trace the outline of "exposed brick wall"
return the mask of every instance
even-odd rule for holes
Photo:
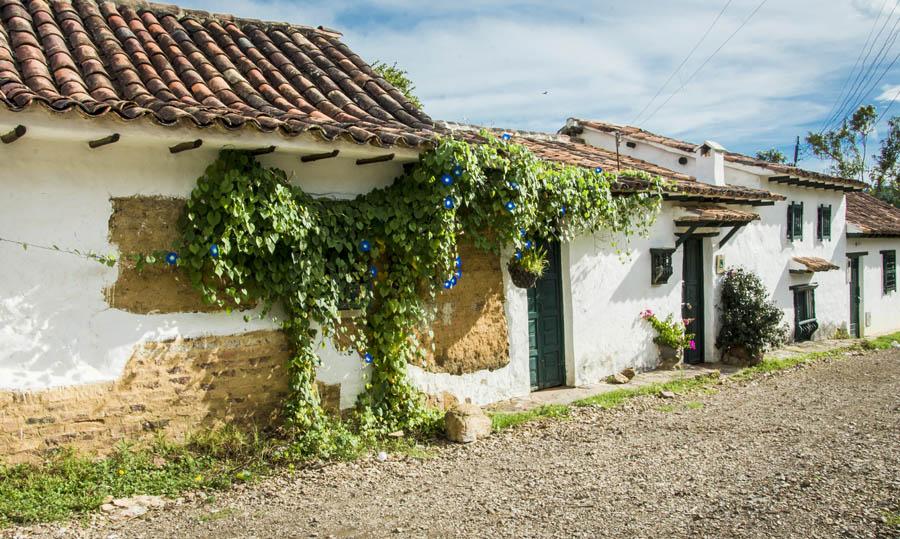
[[[460,241],[459,250],[463,263],[463,276],[460,285],[450,290],[443,290],[436,301],[436,317],[432,327],[434,334],[434,351],[427,359],[425,369],[431,372],[443,372],[457,375],[486,369],[494,370],[509,364],[508,324],[505,314],[503,280],[499,257],[482,251],[467,243]]]
[[[120,440],[146,440],[161,432],[171,439],[180,439],[187,433],[228,423],[244,426],[254,425],[264,427],[276,424],[282,403],[287,394],[285,367],[290,347],[280,331],[259,331],[236,336],[195,338],[145,344],[137,347],[121,378],[114,382],[53,389],[30,393],[0,391],[0,458],[10,462],[32,461],[63,445],[89,453],[106,453]],[[334,408],[335,386],[339,397],[339,385],[325,388],[326,405]]]

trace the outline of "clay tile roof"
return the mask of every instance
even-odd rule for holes
[[[577,128],[563,128],[562,132],[574,133],[580,127],[586,127],[608,133],[620,133],[627,139],[657,144],[689,153],[694,153],[703,146],[649,132],[637,127],[593,120],[573,119],[569,120],[576,122]],[[789,165],[772,163],[734,152],[725,152],[725,161],[742,165],[763,168],[782,175],[799,177],[826,185],[835,184],[856,189],[862,189],[866,187],[865,183],[856,180],[828,175],[819,172],[802,169]]]
[[[714,223],[719,225],[745,224],[760,219],[759,215],[754,213],[720,206],[708,205],[697,205],[693,206],[683,206],[689,215],[684,216],[677,219],[677,223]]]
[[[860,229],[862,235],[877,236],[887,236],[900,237],[900,209],[893,206],[869,194],[860,192],[847,193],[847,203],[846,216],[848,223],[854,225]]]
[[[512,135],[512,141],[526,146],[538,157],[550,161],[593,169],[599,167],[607,171],[638,171],[661,177],[671,182],[672,186],[667,193],[668,197],[679,196],[735,203],[739,204],[760,201],[784,200],[783,196],[766,191],[736,186],[717,186],[699,182],[687,175],[638,159],[620,155],[618,162],[615,153],[577,141],[565,135],[495,129],[487,129],[498,137],[507,132]],[[440,122],[437,129],[464,139],[477,142],[480,138],[478,133],[484,128],[470,125]],[[619,180],[617,191],[622,193],[639,191],[648,184],[640,179],[623,179]]]
[[[340,137],[360,143],[417,147],[432,143],[434,123],[342,42],[333,30],[244,19],[140,1],[50,0],[0,0],[0,103],[11,111],[20,111],[39,104],[58,112],[78,111],[91,118],[113,114],[127,121],[145,116],[164,126],[190,125],[236,129],[251,125],[260,131],[292,136],[312,132],[330,141]]]
[[[816,257],[794,257],[793,260],[798,263],[804,265],[810,272],[822,272],[841,269],[836,265],[827,260]]]

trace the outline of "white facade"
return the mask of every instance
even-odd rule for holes
[[[849,238],[847,248],[848,252],[859,255],[861,296],[860,313],[861,326],[865,336],[876,336],[882,334],[896,332],[900,323],[900,292],[896,291],[885,293],[883,286],[883,264],[881,251],[893,250],[900,255],[900,238]]]

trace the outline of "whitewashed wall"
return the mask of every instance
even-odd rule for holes
[[[900,331],[900,292],[895,291],[884,295],[883,287],[882,250],[894,250],[900,255],[900,238],[849,238],[848,242],[847,251],[855,253],[866,252],[867,254],[860,258],[862,297],[860,319],[864,326],[864,335],[873,336]],[[867,319],[869,323],[865,325]]]

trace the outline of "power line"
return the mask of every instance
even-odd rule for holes
[[[645,121],[645,123],[650,121],[662,108],[670,102],[672,98],[688,85],[694,77],[739,33],[769,0],[762,0],[750,14],[732,34],[692,73],[684,83],[663,102],[660,106],[655,109]]]
[[[860,102],[866,97],[866,93],[860,94],[860,90],[871,80],[874,71],[880,67],[887,53],[892,47],[898,36],[898,25],[900,25],[900,18],[897,19],[871,63],[860,71],[851,85],[852,89],[839,106],[837,112],[824,126],[820,133],[833,126],[834,122],[838,121],[838,125],[851,115],[858,106],[852,106],[858,97]],[[862,63],[865,64],[872,50],[898,7],[896,4],[873,41]]]
[[[876,120],[874,125],[876,125],[880,122],[883,117],[885,117],[890,110],[893,106],[897,99],[900,98],[900,90],[899,90],[890,101],[886,109],[880,114]]]
[[[880,19],[889,0],[884,0],[880,10],[869,32],[866,40],[858,55],[855,63],[844,81],[830,110],[826,117],[830,120],[825,123],[820,131],[821,134],[830,121],[834,114],[838,112],[838,103],[842,101],[845,89],[849,91],[848,85],[851,79],[858,68],[861,68],[863,55],[867,49]],[[896,10],[896,1],[895,8]]]
[[[708,27],[703,35],[695,44],[688,54],[677,67],[669,76],[665,82],[657,91],[653,97],[635,117],[630,124],[636,125],[639,119],[656,100],[662,92],[690,59],[707,37],[734,0],[729,0]]]

